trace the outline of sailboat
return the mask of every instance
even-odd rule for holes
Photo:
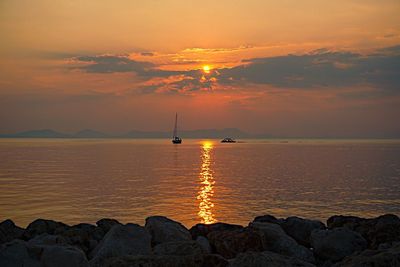
[[[173,134],[172,143],[175,144],[180,144],[182,143],[182,139],[178,136],[177,135],[177,114],[176,112],[175,123]]]

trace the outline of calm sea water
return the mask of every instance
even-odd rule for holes
[[[180,145],[172,145],[169,140],[143,140],[23,139],[0,139],[0,220],[11,218],[19,225],[25,226],[36,218],[48,218],[72,224],[80,222],[95,223],[99,218],[110,217],[123,221],[143,224],[146,217],[152,215],[164,215],[181,222],[189,227],[199,222],[209,223],[219,221],[242,224],[246,224],[257,215],[271,214],[282,218],[293,215],[324,220],[335,214],[350,214],[369,217],[387,213],[400,214],[400,141],[322,140],[247,140],[243,143],[222,144],[215,140],[186,140]]]

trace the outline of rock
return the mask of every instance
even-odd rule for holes
[[[128,255],[145,255],[151,253],[151,237],[147,231],[142,227],[136,224],[127,224],[125,225],[114,225],[108,232],[103,239],[98,245],[90,254],[90,258],[93,258],[90,262],[92,266],[100,266],[104,260],[108,258],[121,256]]]
[[[316,229],[326,229],[325,225],[321,222],[316,220],[311,220],[300,218],[295,216],[289,217],[285,219],[279,219],[271,215],[266,215],[262,216],[259,216],[255,218],[253,222],[263,222],[276,224],[282,227],[286,234],[293,238],[300,244],[307,247],[310,247],[310,236],[312,231]]]
[[[202,250],[200,246],[197,242],[193,241],[174,241],[170,242],[166,242],[159,244],[154,247],[153,251],[155,255],[174,255],[178,256],[193,255],[202,255]]]
[[[24,231],[24,229],[19,227],[15,225],[13,221],[8,219],[0,223],[0,244],[8,242],[18,238],[21,238]]]
[[[207,254],[202,257],[204,257],[202,267],[226,267],[229,265],[229,261],[220,255],[216,254]]]
[[[375,218],[369,219],[360,218],[352,216],[333,216],[328,219],[328,228],[333,229],[339,227],[345,227],[351,230],[355,231],[359,233],[368,241],[369,247],[374,249],[378,248],[380,244],[384,243],[400,241],[400,220],[398,216],[391,214],[387,214]]]
[[[203,236],[198,236],[196,240],[197,244],[199,244],[199,245],[201,248],[203,252],[203,253],[207,254],[211,253],[211,246],[207,238]]]
[[[285,221],[282,219],[278,219],[275,217],[271,215],[264,215],[262,216],[258,216],[252,221],[255,222],[264,222],[277,224],[279,225]]]
[[[361,222],[365,221],[367,219],[357,217],[355,216],[350,216],[337,215],[330,217],[327,221],[327,225],[328,229],[331,229],[339,227],[346,227],[350,229],[351,230],[355,230],[357,226],[359,226]]]
[[[385,243],[400,242],[400,220],[398,216],[390,214],[387,214],[368,221],[365,223],[369,223],[372,225],[368,228],[371,229],[367,232],[366,237],[370,244],[370,248],[377,248],[380,244]]]
[[[150,234],[152,238],[152,242],[154,245],[166,242],[175,241],[180,241],[193,240],[188,230],[181,224],[166,217],[160,216],[153,216],[146,218],[146,222],[145,227]]]
[[[70,246],[65,246],[55,245],[53,246],[45,246],[43,252],[41,256],[41,262],[43,266],[50,267],[68,267],[72,266],[77,267],[85,267],[90,265],[85,255],[82,251],[77,248]]]
[[[45,233],[50,234],[54,234],[57,230],[57,232],[61,232],[68,228],[69,226],[63,223],[54,221],[53,220],[37,219],[28,225],[23,234],[23,239],[28,240],[38,235]]]
[[[265,222],[254,222],[250,223],[249,227],[260,232],[262,236],[263,246],[263,250],[268,250],[280,254],[301,259],[301,260],[309,262],[314,263],[315,261],[312,251],[305,247],[300,245],[291,237],[287,235],[279,225],[271,223]]]
[[[80,223],[82,224],[75,225],[68,228],[61,232],[61,235],[67,240],[68,244],[79,247],[83,251],[88,255],[92,249],[93,250],[96,245],[101,241],[104,235],[104,231],[99,227],[90,224]]]
[[[352,255],[347,257],[342,261],[334,265],[334,267],[379,267],[400,266],[400,243],[398,243],[392,247],[384,249],[372,250],[366,250]]]
[[[8,243],[2,244],[0,247],[0,266],[14,267],[21,267],[25,266],[34,267],[38,267],[42,266],[40,262],[40,255],[35,255],[34,251],[33,251],[28,247],[26,242],[21,240],[15,240]]]
[[[283,229],[286,233],[288,235],[294,239],[300,244],[307,247],[310,247],[310,235],[313,230],[321,230],[326,228],[322,222],[315,220],[310,220],[297,217],[287,217],[281,225]]]
[[[29,266],[64,267],[73,266],[80,267],[89,266],[89,264],[84,253],[77,248],[71,246],[57,245],[39,245],[20,240],[16,240],[2,245],[0,251],[0,266]]]
[[[63,237],[58,235],[50,235],[46,233],[43,233],[43,234],[36,236],[28,241],[29,244],[32,245],[66,245],[68,244],[67,240]]]
[[[162,255],[140,255],[138,256],[126,256],[108,259],[102,266],[109,267],[189,267],[187,266],[194,267],[203,267],[203,258],[194,258],[191,256],[184,256]],[[206,267],[211,267],[210,265]]]
[[[104,218],[96,222],[96,225],[102,229],[104,233],[107,233],[115,224],[121,225],[121,223],[114,219]]]
[[[367,248],[367,242],[359,233],[355,232],[343,227],[330,230],[316,230],[312,232],[311,237],[311,244],[314,249],[314,254],[323,260],[329,260],[333,262],[339,261],[346,256],[350,255],[355,252],[363,250]]]
[[[195,225],[189,230],[191,234],[193,239],[197,239],[198,236],[202,236],[206,237],[210,232],[217,231],[225,231],[242,229],[244,227],[240,225],[239,225],[223,223],[219,222],[220,223],[206,224],[197,224]]]
[[[214,251],[224,257],[228,259],[234,258],[238,253],[249,251],[261,251],[263,247],[262,244],[262,239],[260,234],[252,229],[246,228],[236,230],[214,231],[208,234],[208,239]]]
[[[248,252],[239,254],[236,258],[232,260],[229,266],[232,267],[262,267],[266,266],[281,267],[316,267],[312,264],[299,259],[277,254],[277,253],[266,251],[263,252]]]

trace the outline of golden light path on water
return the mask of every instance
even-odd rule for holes
[[[202,142],[202,151],[201,158],[202,162],[201,171],[199,177],[201,186],[197,196],[199,203],[199,210],[198,215],[200,218],[202,223],[210,224],[216,222],[216,219],[214,218],[213,209],[214,205],[212,201],[212,198],[214,194],[214,186],[215,182],[213,177],[213,173],[211,167],[212,160],[211,156],[211,152],[213,148],[213,144],[210,142]]]

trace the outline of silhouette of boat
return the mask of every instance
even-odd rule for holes
[[[221,140],[221,143],[236,143],[236,141],[234,139],[230,138],[223,138],[225,139]]]
[[[177,114],[176,112],[175,123],[173,134],[172,143],[175,144],[180,144],[182,143],[182,139],[178,136],[177,135]]]

